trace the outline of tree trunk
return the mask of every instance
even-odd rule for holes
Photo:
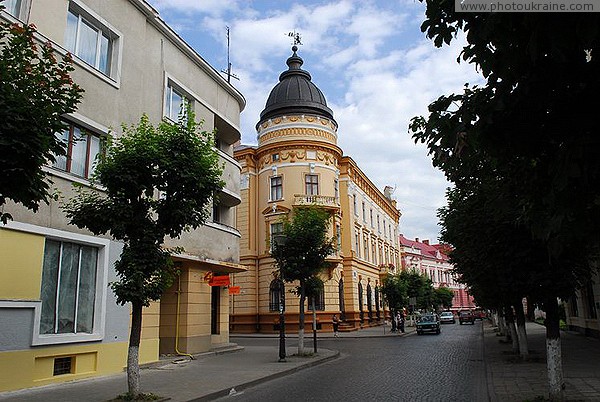
[[[299,318],[298,341],[298,355],[303,357],[304,353],[304,327],[305,323],[304,306],[306,296],[305,293],[305,288],[304,283],[301,282],[301,287],[300,292],[301,290],[299,309]]]
[[[506,323],[504,315],[502,308],[497,309],[497,317],[498,323],[499,333],[501,336],[505,336],[507,332],[506,329]]]
[[[527,308],[526,317],[527,321],[532,322],[536,321],[535,320],[535,306],[532,299],[529,296],[527,299]]]
[[[548,298],[544,304],[544,309],[546,313],[546,342],[547,364],[549,395],[549,399],[553,401],[564,401],[564,387],[561,350],[560,331],[558,308],[558,303],[556,298]]]
[[[132,304],[132,317],[127,360],[127,369],[128,391],[131,396],[136,397],[140,392],[140,381],[139,358],[139,348],[141,335],[142,319],[142,303],[138,301],[134,301]]]
[[[519,352],[521,357],[525,357],[529,355],[528,344],[525,322],[525,314],[523,309],[523,305],[521,300],[516,301],[514,306],[516,314],[517,332],[519,348]]]
[[[505,316],[507,324],[509,331],[507,331],[507,339],[510,333],[510,338],[512,342],[512,350],[515,354],[519,353],[519,348],[517,332],[514,320],[514,316],[512,306],[506,306],[505,309]]]

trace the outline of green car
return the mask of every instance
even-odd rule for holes
[[[429,314],[422,315],[416,324],[416,331],[419,336],[426,332],[433,332],[437,334],[441,334],[441,328],[440,319],[437,314],[427,313]]]

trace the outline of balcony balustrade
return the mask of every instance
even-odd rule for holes
[[[312,205],[316,205],[321,206],[325,208],[332,209],[339,209],[340,207],[339,198],[331,196],[298,194],[294,194],[294,206]]]

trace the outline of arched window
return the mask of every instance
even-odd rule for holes
[[[270,283],[269,292],[269,308],[270,312],[279,311],[280,303],[284,304],[283,305],[283,309],[285,310],[285,287],[283,281],[280,279],[275,279]]]

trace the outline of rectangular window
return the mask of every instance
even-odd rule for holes
[[[318,183],[318,175],[308,174],[306,175],[305,176],[305,194],[308,195],[317,195],[319,194]]]
[[[166,93],[165,98],[165,116],[174,121],[178,121],[180,113],[184,118],[187,113],[187,107],[191,102],[190,97],[185,94],[184,91],[176,87],[173,83],[169,81],[167,85]]]
[[[374,227],[374,220],[373,215],[373,211],[371,208],[370,213],[370,219],[371,227]]]
[[[336,178],[336,180],[334,180],[334,196],[336,200],[336,202],[339,198],[339,182]]]
[[[275,153],[271,155],[272,162],[278,162],[280,159],[280,155],[277,153]]]
[[[368,237],[364,237],[363,241],[364,249],[364,258],[365,260],[369,260],[369,250]]]
[[[270,240],[271,250],[273,244],[279,244],[282,238],[283,232],[283,223],[279,222],[275,223],[270,224]]]
[[[324,311],[325,309],[325,299],[324,290],[325,289],[321,288],[316,291],[316,295],[310,295],[307,297],[308,305],[308,311],[313,311],[313,301],[314,303],[315,311]]]
[[[116,40],[118,36],[91,16],[81,10],[75,3],[71,2],[67,17],[67,26],[65,34],[65,45],[66,49],[91,66],[108,76],[111,76],[111,67]]]
[[[42,274],[40,334],[52,334],[93,333],[94,310],[96,291],[96,274],[98,262],[98,249],[94,247],[47,239],[45,245]]]
[[[6,0],[3,5],[6,7],[5,11],[6,11],[13,16],[19,18],[22,2],[22,0]]]
[[[367,221],[366,210],[365,202],[362,202],[362,212],[363,220],[366,224]]]
[[[359,212],[358,214],[357,203],[357,196],[355,195],[353,195],[353,209],[355,216],[357,216],[358,218]]]
[[[282,177],[280,176],[270,177],[270,189],[271,187],[270,196],[270,200],[273,201],[279,200],[283,199],[283,190]]]
[[[212,218],[213,222],[217,223],[221,223],[222,221],[222,216],[221,207],[218,202],[219,201],[213,200],[212,213]]]
[[[380,217],[378,213],[377,216],[377,225],[378,233],[381,233],[380,221]]]
[[[88,178],[93,174],[95,167],[95,162],[98,155],[101,151],[101,138],[76,125],[70,124],[68,128],[56,135],[65,145],[67,151],[66,155],[57,156],[55,161],[53,167],[73,174],[81,177]]]

